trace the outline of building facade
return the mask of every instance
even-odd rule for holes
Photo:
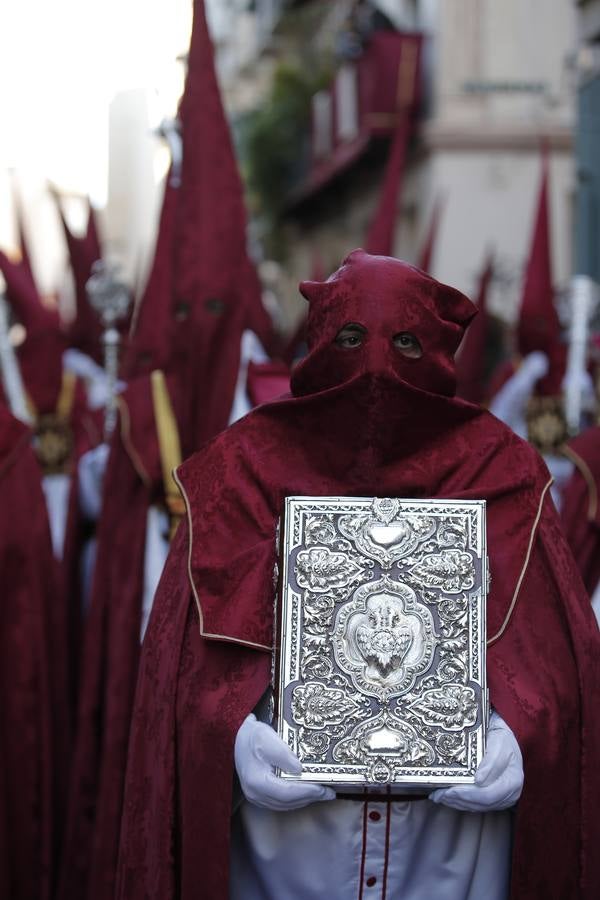
[[[385,27],[423,35],[421,115],[399,199],[394,253],[412,262],[418,259],[436,201],[441,209],[438,236],[431,266],[432,274],[472,295],[486,252],[493,248],[499,265],[490,300],[493,311],[507,320],[513,319],[520,295],[521,277],[528,250],[541,171],[541,145],[548,146],[550,162],[552,253],[556,289],[565,288],[574,266],[574,230],[578,200],[573,150],[577,89],[574,55],[577,45],[577,18],[574,0],[502,0],[418,0],[396,3],[382,1],[370,4]],[[278,220],[278,233],[284,237],[279,290],[289,321],[299,314],[296,286],[299,279],[309,276],[317,249],[325,270],[330,269],[351,249],[364,243],[367,228],[375,209],[385,165],[385,151],[367,151],[342,171],[337,172],[303,203],[291,203]],[[288,16],[308,17],[309,8],[325,7],[317,0],[300,3],[270,3],[270,26],[238,68],[230,62],[223,71],[226,97],[234,118],[248,110],[253,92],[256,104],[268,102],[268,80],[284,53],[303,56],[300,33],[294,47],[284,26]],[[326,54],[333,46],[336,78],[346,63],[335,54],[350,15],[361,3],[332,0],[323,12],[317,35]],[[230,25],[219,46],[222,59],[236,13],[232,0]],[[246,29],[261,4],[236,16],[246,17]],[[317,34],[306,36],[314,44]],[[326,116],[326,102],[319,113]]]

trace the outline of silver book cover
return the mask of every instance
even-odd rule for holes
[[[423,791],[456,783],[471,783],[484,751],[488,714],[486,678],[485,608],[488,585],[484,501],[288,496],[280,525],[279,590],[276,611],[274,666],[274,727],[302,762],[303,773],[296,777],[280,771],[280,777],[330,784],[341,790],[381,788],[396,785]]]

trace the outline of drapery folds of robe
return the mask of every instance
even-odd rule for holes
[[[64,633],[58,594],[58,572],[53,555],[39,468],[30,446],[31,432],[0,405],[0,575],[1,591],[0,614],[0,896],[14,900],[48,900],[52,896],[63,815],[65,785],[69,759],[69,737]]]
[[[402,262],[355,252],[325,284],[305,283],[301,290],[310,299],[309,354],[292,373],[292,396],[256,409],[219,436],[177,470],[188,508],[188,521],[178,532],[158,590],[142,653],[130,743],[121,835],[117,897],[121,900],[227,898],[235,732],[269,685],[273,636],[273,568],[276,560],[275,529],[286,495],[485,498],[492,586],[488,601],[488,673],[491,702],[516,735],[524,757],[525,785],[516,813],[511,900],[597,896],[600,884],[597,803],[600,733],[594,708],[600,677],[600,644],[588,602],[549,496],[549,474],[537,453],[488,412],[454,397],[453,355],[474,309],[467,299]],[[348,321],[364,326],[367,335],[356,349],[339,346],[334,338]],[[421,359],[400,355],[391,337],[408,330],[422,343]]]
[[[570,441],[564,453],[574,462],[574,471],[564,490],[561,511],[561,517],[565,533],[588,592],[592,595],[600,582],[600,426],[595,426],[588,429]]]

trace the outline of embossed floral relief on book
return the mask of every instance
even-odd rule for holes
[[[484,750],[487,709],[485,666],[485,605],[487,586],[484,501],[420,501],[390,498],[288,497],[280,529],[280,556],[274,665],[275,723],[278,732],[302,761],[303,773],[295,778],[334,784],[340,788],[397,785],[422,789],[472,781]]]

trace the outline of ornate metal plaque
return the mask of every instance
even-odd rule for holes
[[[485,606],[488,580],[485,531],[485,501],[423,500],[328,497],[288,497],[280,529],[280,572],[274,662],[275,728],[304,764],[301,776],[278,773],[284,778],[333,784],[343,790],[398,785],[423,790],[450,784],[472,782],[484,749],[488,713],[485,658]]]

